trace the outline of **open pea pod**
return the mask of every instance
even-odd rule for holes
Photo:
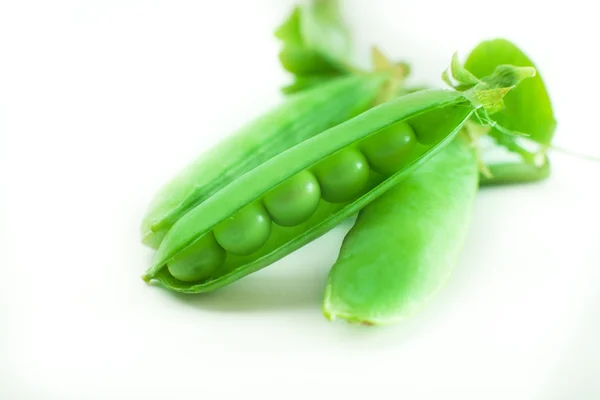
[[[290,148],[243,175],[195,207],[177,221],[167,233],[156,253],[153,265],[144,276],[145,281],[156,280],[169,289],[186,293],[196,293],[214,290],[269,265],[327,232],[405,178],[439,151],[457,135],[465,121],[484,104],[492,104],[489,87],[465,92],[434,90],[417,92],[391,100]],[[505,91],[496,92],[499,102]]]
[[[243,127],[226,140],[221,142],[186,167],[159,191],[151,203],[143,219],[141,229],[142,243],[157,249],[165,235],[175,222],[198,204],[205,200],[230,183],[262,163],[285,150],[305,140],[362,112],[371,106],[390,77],[389,73],[382,72],[367,74],[358,74],[341,77],[287,98],[282,104]]]

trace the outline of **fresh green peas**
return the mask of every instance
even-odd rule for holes
[[[209,232],[193,244],[176,255],[168,264],[168,269],[172,276],[181,281],[186,282],[191,282],[201,280],[207,278],[213,274],[218,267],[222,265],[226,257],[226,252],[217,242],[212,232]]]
[[[290,178],[266,194],[263,199],[266,208],[276,224],[286,227],[298,225],[306,220],[314,213],[318,206],[320,201],[321,192],[319,184],[315,176],[310,171],[303,171],[298,174]]]
[[[323,161],[316,166],[314,170],[321,187],[322,196],[324,200],[333,203],[340,203],[348,201],[354,198],[362,192],[369,178],[369,165],[364,155],[358,149],[350,148],[333,155]]]
[[[147,281],[155,279],[167,288],[185,293],[196,293],[214,290],[268,265],[323,234],[359,210],[389,188],[406,177],[435,154],[458,133],[461,126],[473,113],[470,100],[458,92],[444,91],[424,91],[400,97],[369,110],[283,152],[236,179],[181,217],[166,234],[156,253],[154,264],[143,277]],[[281,185],[295,180],[297,176],[316,177],[321,195],[316,210],[304,221],[289,227],[273,228],[267,241],[258,250],[247,256],[241,256],[231,253],[219,257],[225,250],[213,239],[212,251],[202,249],[206,254],[200,264],[188,262],[182,273],[172,259],[186,258],[190,246],[195,247],[205,235],[214,235],[214,229],[250,204],[262,201],[274,222],[282,222],[268,195]],[[362,141],[401,121],[411,124],[416,117],[440,109],[456,114],[451,120],[457,121],[455,126],[433,124],[429,135],[438,139],[433,145],[417,147],[419,151],[409,153],[405,166],[391,176],[385,177],[371,174],[367,158],[358,150]],[[281,214],[286,217],[292,216],[299,222],[299,208]],[[312,192],[311,198],[317,203],[318,193]],[[199,267],[209,263],[208,273]],[[465,107],[452,107],[463,103]],[[195,273],[185,273],[191,268]]]
[[[400,169],[405,163],[409,152],[412,151],[416,143],[416,137],[414,132],[408,123],[404,122],[400,122],[389,127],[377,133],[363,142],[361,147],[372,169],[377,172],[384,175],[391,175]]]
[[[152,266],[142,278],[147,281],[156,280],[168,289],[186,293],[197,293],[215,290],[269,265],[329,231],[408,177],[445,147],[458,134],[463,124],[478,110],[477,89],[468,93],[432,90],[416,92],[392,99],[291,147],[243,174],[194,207],[175,222],[161,241]],[[185,274],[178,270],[176,261],[189,253],[190,246],[195,247],[205,236],[213,233],[216,227],[238,213],[251,203],[262,203],[270,214],[268,193],[305,172],[315,174],[323,200],[306,220],[289,227],[274,226],[266,242],[258,250],[247,256],[234,255],[231,251],[225,256],[213,236],[213,245],[202,249],[206,254],[202,263],[210,266],[209,272]],[[409,152],[402,167],[391,175],[372,174],[366,156],[359,151],[363,141],[400,122],[407,122],[413,129],[420,145]],[[506,91],[490,92],[484,84],[486,105],[493,109]],[[299,221],[298,210],[292,209],[291,215]],[[269,215],[276,223],[277,211]],[[188,263],[185,267],[191,269],[197,265]],[[314,202],[318,196],[314,193]]]
[[[271,232],[271,218],[261,203],[252,203],[241,210],[232,217],[222,222],[215,227],[214,232],[216,240],[226,251],[236,255],[248,255],[259,249],[268,239]]]

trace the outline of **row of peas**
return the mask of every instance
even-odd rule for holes
[[[343,203],[353,200],[362,194],[370,175],[370,169],[384,176],[391,176],[405,164],[406,157],[418,142],[413,128],[406,122],[399,122],[362,141],[358,146],[353,146],[333,154],[310,169],[301,172],[283,182],[267,193],[261,199],[246,206],[230,218],[218,224],[209,232],[175,257],[168,264],[169,273],[176,279],[187,282],[199,281],[212,276],[225,261],[228,252],[235,255],[249,255],[260,249],[270,237],[272,222],[285,228],[301,224],[310,218],[316,210],[321,200],[333,203]]]

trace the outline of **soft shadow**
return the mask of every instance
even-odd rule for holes
[[[434,307],[426,307],[422,311],[404,320],[389,325],[377,326],[368,326],[347,322],[342,320],[328,321],[323,317],[323,336],[335,337],[336,344],[343,346],[345,345],[354,350],[358,349],[361,351],[370,352],[382,349],[396,349],[400,346],[407,346],[414,340],[421,338],[423,334],[430,332],[438,327],[440,322],[444,317],[442,313]]]
[[[302,308],[319,306],[327,275],[328,266],[322,265],[320,274],[307,274],[296,271],[285,274],[281,273],[261,273],[271,271],[261,271],[214,292],[195,295],[189,295],[173,292],[167,292],[174,298],[189,305],[207,310],[222,312],[257,311]],[[285,269],[286,265],[277,265],[281,269]]]
[[[346,232],[351,226],[351,222],[347,221],[318,240],[311,243],[272,265],[231,284],[213,292],[195,295],[188,295],[167,291],[173,298],[191,306],[215,312],[244,312],[292,309],[311,309],[320,310],[325,285],[328,273],[331,267],[335,262],[341,242]]]
[[[432,302],[420,312],[405,321],[388,326],[367,326],[349,323],[343,320],[328,321],[322,313],[321,308],[325,286],[330,268],[335,262],[343,237],[350,228],[353,221],[347,221],[320,239],[313,242],[274,264],[227,286],[213,292],[195,295],[187,295],[165,290],[167,296],[176,301],[200,310],[218,313],[263,313],[267,312],[286,313],[290,312],[300,314],[313,334],[323,338],[326,342],[333,337],[338,346],[367,351],[377,348],[384,349],[397,347],[400,342],[405,345],[437,325],[447,310],[443,305]]]

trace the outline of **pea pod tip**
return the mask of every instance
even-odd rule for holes
[[[330,322],[332,322],[339,318],[352,325],[369,326],[374,326],[379,325],[378,322],[371,320],[371,319],[358,317],[357,315],[353,315],[346,312],[341,309],[337,309],[331,302],[331,287],[328,285],[326,289],[325,297],[322,308],[322,312],[325,318]]]
[[[339,312],[328,308],[323,308],[323,314],[328,321],[332,322],[339,318],[351,325],[368,326],[368,327],[373,326],[381,325],[379,322],[372,320],[348,314],[343,312]]]

